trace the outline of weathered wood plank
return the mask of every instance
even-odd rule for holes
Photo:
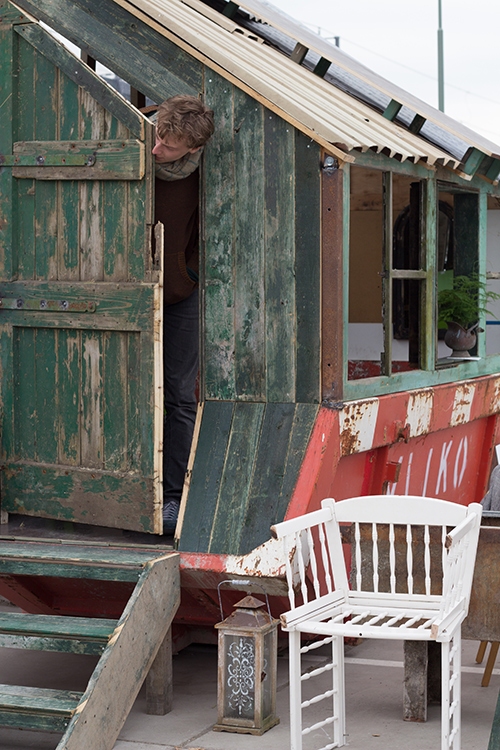
[[[205,350],[204,386],[206,398],[233,400],[236,395],[234,354],[235,350],[234,305],[234,242],[233,231],[235,208],[234,181],[232,176],[234,172],[234,152],[233,87],[220,76],[207,69],[205,76],[205,102],[214,110],[215,132],[204,153],[203,190],[205,205],[205,219],[210,230],[203,239],[205,250],[204,317],[203,324],[205,334],[203,338]]]
[[[152,519],[154,512],[152,479],[130,474],[108,473],[73,468],[70,472],[67,466],[54,467],[41,464],[36,465],[17,463],[6,465],[3,486],[2,508],[8,512],[118,528],[154,532]]]
[[[35,197],[35,263],[34,276],[38,279],[57,279],[57,186],[53,183],[43,183],[36,186]],[[57,121],[58,87],[59,79],[58,72],[54,65],[40,54],[36,54],[34,60],[35,64],[34,77],[33,103],[35,112],[35,136],[38,141],[52,140],[58,137],[57,128]],[[27,174],[28,179],[35,176]],[[16,177],[14,169],[12,177]]]
[[[103,387],[102,334],[83,331],[82,336],[82,357],[81,380],[82,416],[82,428],[80,437],[81,443],[81,457],[83,465],[88,467],[103,468]]]
[[[59,282],[48,283],[42,282],[22,282],[0,283],[0,295],[2,310],[2,318],[6,321],[15,322],[19,325],[50,325],[53,317],[63,327],[71,327],[73,319],[83,316],[84,325],[89,328],[95,327],[94,319],[101,316],[109,322],[102,327],[114,328],[118,326],[125,330],[153,330],[153,314],[152,310],[155,291],[155,286],[148,284],[118,284],[110,282],[95,284],[88,282],[77,283]],[[65,312],[66,306],[60,307],[63,302],[77,306],[84,303],[85,309],[74,307],[74,312]],[[17,309],[17,302],[20,298],[23,302]],[[54,306],[61,311],[54,312]]]
[[[320,240],[320,151],[319,146],[301,133],[296,132],[295,154],[296,174],[295,223],[296,259],[295,264],[297,319],[297,354],[296,401],[303,403],[318,403],[320,399],[320,301],[321,297],[320,280],[321,247]]]
[[[294,345],[296,326],[295,280],[294,179],[294,164],[295,138],[294,130],[287,122],[265,109],[264,122],[265,151],[264,156],[265,178],[265,240],[266,244],[265,275],[266,347],[267,402],[286,402],[295,400],[296,350]]]
[[[29,18],[20,12],[18,8],[5,0],[0,3],[0,24],[7,26],[8,24],[28,23],[32,21]]]
[[[107,620],[99,618],[69,617],[64,617],[45,615],[29,615],[14,613],[0,615],[0,646],[6,648],[16,648],[57,652],[100,655],[104,649],[117,624],[117,620]]]
[[[102,187],[100,182],[79,182],[80,206],[80,280],[96,281],[103,280],[104,274],[104,256],[101,218],[103,209],[102,202]]]
[[[6,26],[0,29],[0,70],[4,71],[0,79],[0,100],[2,104],[0,111],[0,154],[11,154],[13,135],[12,131],[14,106],[13,95],[13,66],[15,62],[14,55],[13,32],[11,27]],[[14,209],[13,202],[12,180],[8,170],[0,168],[0,278],[11,278],[13,258],[9,249],[12,245],[14,235],[11,215]],[[7,18],[12,16],[12,5],[1,8],[2,16],[5,12]]]
[[[69,719],[79,703],[82,694],[72,691],[64,691],[6,685],[0,685],[0,725],[4,726],[19,727],[25,729],[57,731],[64,731],[69,723]]]
[[[14,250],[13,269],[19,279],[33,279],[35,272],[35,183],[24,182],[17,185],[16,195],[17,199],[13,215],[13,223],[15,228],[13,232]],[[13,79],[17,81],[17,115],[13,121],[13,140],[33,140],[35,136],[34,96],[35,86],[34,78],[36,51],[21,38],[18,43],[17,60],[17,76]],[[12,143],[9,155],[12,151]]]
[[[155,452],[154,440],[150,438],[154,435],[154,412],[157,395],[155,391],[155,383],[154,379],[155,369],[154,334],[142,333],[140,340],[140,360],[141,364],[140,375],[141,430],[141,471],[145,477],[153,477],[156,469],[159,465],[159,460]],[[157,527],[155,533],[160,533]]]
[[[143,138],[143,116],[121,97],[117,97],[112,89],[96,74],[83,64],[66,48],[36,24],[16,26],[16,32],[75,83],[86,88],[97,101],[125,124],[135,138]],[[53,29],[56,17],[52,16],[49,22]],[[64,9],[70,12],[72,7],[66,4]]]
[[[16,456],[23,459],[36,460],[36,433],[35,429],[36,403],[35,354],[35,331],[28,331],[21,329],[15,329],[14,338],[14,356],[13,360],[14,378],[14,447]],[[2,506],[5,511],[5,498],[2,498]]]
[[[56,381],[57,363],[58,331],[43,328],[35,331],[35,425],[36,455],[38,460],[49,463],[56,463],[58,459],[58,445],[56,423],[57,408],[56,399]]]
[[[127,184],[118,180],[104,184],[104,202],[105,208],[103,217],[104,249],[104,280],[109,281],[128,281],[129,277],[128,268],[128,252],[129,238],[128,234],[129,208],[129,193]]]
[[[179,545],[179,549],[197,552],[204,552],[208,550],[214,517],[220,491],[221,480],[231,427],[233,415],[234,404],[230,402],[219,402],[207,401],[204,406],[202,420],[189,492],[189,501],[186,507]]]
[[[59,184],[59,209],[57,218],[58,260],[58,279],[65,280],[75,280],[79,278],[79,233],[78,229],[79,213],[75,208],[78,204],[78,189],[76,181],[64,181]],[[59,70],[59,104],[58,108],[59,118],[59,136],[62,141],[75,140],[78,135],[79,97],[78,86]]]
[[[147,706],[146,711],[148,715],[164,715],[172,711],[173,695],[172,647],[172,632],[170,627],[154,660],[146,678],[146,702]]]
[[[114,635],[104,652],[91,678],[80,705],[74,715],[63,739],[65,750],[79,750],[82,746],[91,747],[95,750],[107,750],[113,746],[146,676],[167,633],[180,602],[179,557],[175,552],[150,562],[141,577],[120,619]],[[123,670],[123,654],[127,657],[127,670]],[[111,703],[106,699],[112,693],[115,698]],[[121,674],[121,679],[117,681],[116,674]]]
[[[127,334],[115,332],[104,332],[103,337],[103,403],[104,407],[103,424],[103,458],[104,468],[111,470],[125,471],[129,468],[127,464],[127,435],[128,431],[127,416],[128,411],[127,402],[127,366],[128,362],[127,351]]]
[[[13,567],[20,560],[30,561],[38,565],[38,575],[57,575],[57,570],[45,569],[45,564],[53,565],[66,564],[70,567],[86,566],[95,573],[108,569],[112,570],[127,569],[135,571],[133,575],[122,580],[137,581],[140,573],[147,564],[154,558],[163,556],[166,550],[148,549],[133,547],[119,547],[93,542],[87,542],[80,544],[73,543],[69,544],[19,540],[12,541],[3,537],[0,541],[0,559],[6,563],[10,561]],[[103,580],[107,580],[107,574]],[[91,577],[96,578],[95,574]]]
[[[91,4],[90,13],[85,8],[85,3],[72,2],[69,6],[65,0],[23,0],[22,5],[24,9],[45,21],[53,28],[84,49],[94,58],[100,61],[154,101],[159,101],[180,92],[195,95],[201,91],[201,64],[156,32],[140,22],[133,16],[118,6],[99,5]],[[149,71],[147,77],[140,73],[145,70]]]
[[[264,267],[264,200],[263,107],[241,91],[235,90],[234,97],[235,205],[246,209],[236,211],[234,232],[235,292],[235,376],[237,397],[242,400],[253,401],[264,401],[266,393],[266,371],[265,352],[266,348]]]
[[[295,485],[318,409],[318,405],[302,404],[268,404],[257,450],[255,469],[245,517],[244,528],[241,534],[238,553],[244,555],[270,538],[269,528],[272,524],[283,520]]]
[[[81,336],[79,332],[66,329],[58,330],[57,367],[57,393],[56,430],[58,442],[58,450],[57,463],[76,466],[80,464],[80,411],[81,397],[80,382],[81,360]]]
[[[0,561],[0,571],[2,578],[7,575],[20,576],[20,575],[58,577],[106,581],[137,582],[144,561],[132,561],[126,564],[119,559],[115,561],[112,559],[108,562],[101,560],[100,551],[94,549],[90,555],[84,556],[76,551],[69,554],[66,549],[66,559],[55,555],[50,556],[50,551],[45,552],[45,558],[42,553],[34,559],[30,559],[21,551],[17,557],[13,553]],[[72,554],[75,559],[70,559]]]
[[[294,419],[288,445],[288,451],[283,472],[284,476],[280,496],[276,499],[274,514],[277,521],[283,521],[302,466],[304,456],[319,409],[319,404],[296,404]]]
[[[128,433],[127,438],[127,463],[129,470],[137,472],[140,470],[141,452],[141,440],[142,436],[141,427],[140,395],[141,389],[141,376],[140,341],[138,335],[129,334],[127,338],[127,357],[128,379],[128,389],[126,398]]]
[[[0,427],[2,438],[0,442],[0,455],[3,461],[13,458],[14,450],[14,391],[13,332],[12,327],[2,324],[0,327]],[[1,486],[3,472],[0,472],[0,488]]]
[[[230,554],[237,553],[240,535],[248,502],[248,498],[255,465],[256,448],[260,437],[265,409],[265,405],[261,403],[245,403],[237,402],[235,405],[233,419],[221,481],[220,489],[209,546],[209,552]]]
[[[145,145],[146,177],[140,182],[131,182],[127,188],[128,192],[127,234],[128,240],[127,251],[128,281],[157,281],[158,273],[152,271],[153,264],[152,241],[154,218],[154,173],[151,153],[154,143],[154,128],[151,123],[145,122]]]
[[[330,405],[341,403],[343,395],[343,280],[344,240],[343,210],[344,202],[344,171],[336,167],[323,167],[321,189],[322,196],[321,213],[321,298],[322,302],[321,319],[321,394],[323,403]]]
[[[145,163],[144,144],[138,141],[98,141],[93,148],[88,141],[83,142],[84,146],[80,147],[78,141],[68,142],[58,141],[50,142],[19,142],[14,144],[14,154],[12,158],[6,158],[6,166],[12,166],[12,173],[14,177],[22,179],[35,179],[40,181],[71,180],[141,180],[145,172]],[[44,164],[40,166],[36,161],[43,158]]]
[[[150,316],[135,321],[131,321],[119,313],[103,314],[89,314],[81,311],[70,313],[39,312],[35,311],[19,311],[4,309],[2,313],[2,322],[25,328],[71,328],[77,330],[99,331],[104,330],[126,330],[136,332],[150,329],[149,322]]]
[[[247,461],[255,463],[246,506],[243,510],[243,523],[236,525],[233,533],[237,538],[237,548],[240,553],[249,551],[270,537],[269,527],[274,521],[274,510],[282,489],[286,459],[295,410],[295,404],[266,404],[255,456],[247,455]]]
[[[12,612],[7,613],[0,613],[0,632],[4,634],[19,634],[57,637],[57,635],[74,638],[83,638],[94,639],[100,642],[108,639],[115,629],[117,621],[110,619],[40,615],[29,615]]]

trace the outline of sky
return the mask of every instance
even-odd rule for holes
[[[341,49],[379,74],[437,108],[438,104],[437,55],[438,0],[421,0],[417,3],[406,0],[292,0],[269,0],[276,6],[324,37],[339,36]],[[442,22],[444,45],[445,113],[500,145],[500,83],[498,69],[500,50],[498,31],[500,27],[500,0],[442,0]]]

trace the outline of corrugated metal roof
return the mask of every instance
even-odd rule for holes
[[[238,5],[248,11],[255,19],[268,24],[313,51],[319,56],[330,60],[332,65],[357,81],[356,90],[360,91],[364,82],[373,96],[379,93],[386,97],[386,103],[392,100],[399,102],[408,110],[423,116],[429,122],[470,146],[478,149],[489,156],[500,157],[500,146],[462,124],[379,75],[303,25],[265,0],[238,0]]]
[[[448,151],[386,118],[350,93],[320,77],[268,44],[262,44],[262,38],[199,0],[113,0],[152,25],[158,30],[243,88],[255,94],[256,98],[326,147],[339,157],[351,160],[344,152],[373,150],[386,153],[401,160],[423,161],[431,165],[438,163],[457,168],[461,159],[460,146]],[[256,15],[258,9],[262,10],[262,17],[270,18],[268,9],[260,3],[246,0],[242,5]],[[475,134],[477,139],[465,141],[466,145],[473,145],[489,155],[497,153],[491,147],[486,151],[486,141]],[[311,33],[318,41],[318,53],[324,56],[323,40]],[[296,39],[313,47],[309,35]],[[290,34],[290,20],[284,16],[286,22],[281,22]],[[407,95],[407,105],[414,104],[413,97]],[[273,11],[272,22],[277,24],[276,15],[283,15]],[[439,120],[439,127],[443,127],[444,114]],[[328,52],[337,50],[332,45],[328,45]]]

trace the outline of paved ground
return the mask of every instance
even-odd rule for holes
[[[174,709],[165,717],[146,716],[144,692],[140,694],[115,746],[115,750],[239,750],[285,750],[289,749],[288,694],[288,665],[286,655],[279,656],[277,710],[282,722],[261,737],[213,732],[212,727],[216,720],[216,678],[217,656],[215,647],[192,645],[174,658]],[[428,723],[422,724],[402,722],[402,643],[366,641],[348,649],[346,669],[347,685],[347,724],[350,750],[440,750],[440,709],[436,706],[430,706]],[[84,690],[96,662],[93,657],[62,654],[51,654],[2,649],[0,665],[0,682],[67,689]],[[495,670],[489,688],[480,688],[482,669],[475,664],[476,643],[465,642],[463,660],[463,750],[486,750],[500,684],[500,670]],[[5,750],[55,750],[60,735],[0,729],[0,749]],[[326,658],[317,652],[309,657],[309,669],[317,666]],[[319,737],[314,744],[305,743],[304,750],[325,745],[328,741]]]

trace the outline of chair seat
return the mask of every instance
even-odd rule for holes
[[[306,633],[347,637],[407,640],[429,640],[433,639],[432,627],[439,618],[439,612],[433,609],[420,609],[410,608],[366,606],[352,607],[348,605],[337,608],[333,611],[324,619],[307,619],[293,624],[293,629]]]

